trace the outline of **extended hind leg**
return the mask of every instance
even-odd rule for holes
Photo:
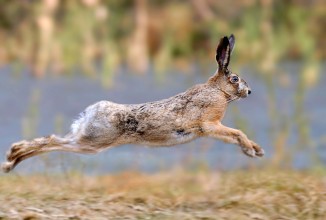
[[[23,155],[28,154],[32,152],[40,152],[45,150],[49,150],[51,146],[56,145],[68,144],[70,140],[66,139],[60,138],[54,135],[53,135],[45,137],[37,138],[31,141],[27,141],[25,140],[12,144],[11,148],[10,149],[7,153],[7,160],[10,161],[16,160],[17,158],[22,156]]]
[[[2,168],[4,172],[8,172],[12,170],[17,164],[24,160],[33,156],[41,154],[46,152],[57,151],[64,151],[80,153],[96,153],[100,150],[90,147],[75,143],[73,139],[67,138],[61,138],[54,135],[50,135],[52,136],[38,138],[31,141],[21,141],[13,144],[11,148],[7,154],[7,162],[2,164]]]

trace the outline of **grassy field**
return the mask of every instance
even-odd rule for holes
[[[151,175],[131,172],[112,175],[91,177],[73,174],[65,176],[28,176],[6,175],[0,176],[0,219],[259,219],[326,219],[326,176],[314,173],[289,171],[264,171],[249,170],[222,173],[208,172],[197,172],[173,171]]]

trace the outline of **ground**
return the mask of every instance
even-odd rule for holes
[[[21,176],[17,174],[0,175],[0,219],[238,219],[326,219],[326,175],[301,171],[280,171],[244,170],[246,171],[218,172],[197,172],[173,171],[154,174],[143,174],[135,172],[130,172],[104,176],[86,176],[72,173],[58,176],[52,175],[35,175]]]

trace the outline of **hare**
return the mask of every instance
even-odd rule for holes
[[[64,137],[52,136],[37,138],[31,141],[22,141],[13,144],[7,155],[7,161],[1,165],[4,172],[9,172],[19,163],[26,159],[39,154],[52,151],[64,151],[80,153],[98,153],[105,149],[126,144],[138,144],[152,146],[170,146],[189,142],[199,137],[212,137],[230,143],[239,145],[248,157],[262,157],[265,153],[260,146],[251,140],[241,131],[222,125],[221,121],[230,102],[247,97],[251,92],[250,88],[247,83],[236,74],[229,70],[230,57],[235,45],[235,38],[232,34],[230,37],[225,36],[220,40],[216,50],[216,59],[218,68],[214,75],[205,83],[196,85],[184,92],[167,99],[149,103],[128,105],[118,104],[108,101],[100,101],[88,107],[72,125],[70,133]]]

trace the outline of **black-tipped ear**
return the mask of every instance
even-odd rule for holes
[[[226,36],[222,38],[221,39],[217,47],[216,52],[216,60],[219,66],[219,68],[224,69],[228,67],[230,59],[230,55],[231,53],[229,40],[227,36]]]
[[[228,39],[229,40],[231,55],[233,50],[234,49],[235,43],[235,38],[233,34],[232,33]]]

